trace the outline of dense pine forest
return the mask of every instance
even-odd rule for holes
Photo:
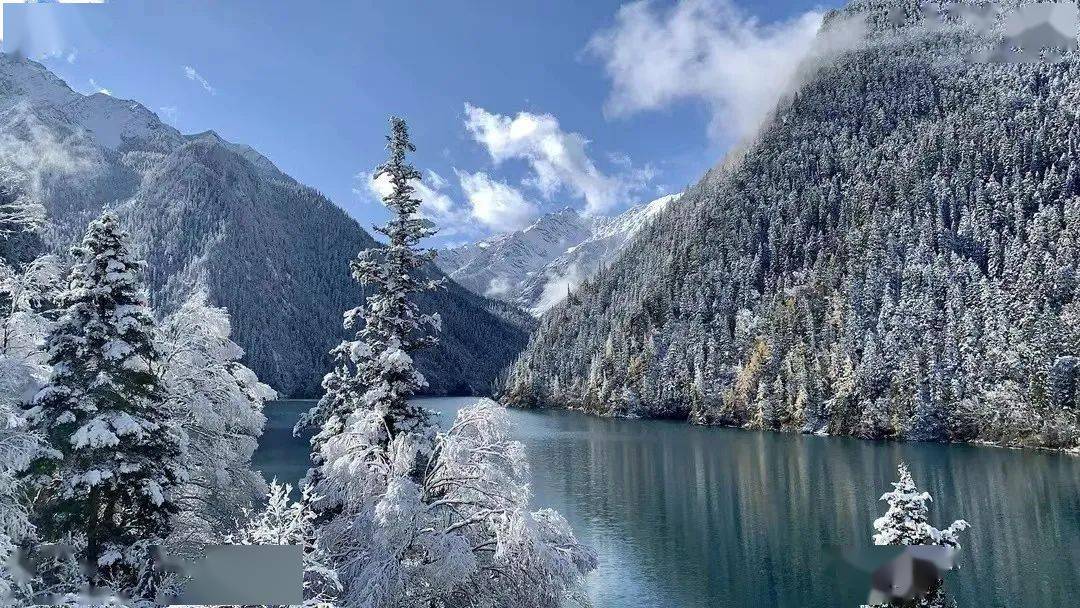
[[[827,18],[824,32],[855,16],[873,24],[865,45],[808,68],[804,83],[786,98],[754,141],[709,174],[645,231],[604,275],[588,283],[542,319],[527,348],[509,369],[501,397],[512,404],[568,406],[602,414],[684,418],[699,423],[880,438],[989,442],[1065,448],[1078,446],[1077,376],[1080,371],[1080,307],[1077,276],[1080,237],[1080,67],[1074,54],[1061,62],[991,63],[964,60],[984,40],[962,29],[926,33],[917,2],[859,2]],[[893,25],[887,17],[897,7],[906,7],[905,25]]]

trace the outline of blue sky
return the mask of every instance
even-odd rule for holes
[[[110,0],[104,4],[7,4],[4,8],[4,49],[20,48],[83,92],[105,89],[114,96],[138,100],[187,134],[212,129],[228,139],[253,145],[291,175],[323,192],[367,226],[385,217],[366,173],[380,162],[387,115],[397,113],[408,119],[418,151],[413,162],[428,174],[424,191],[426,213],[445,227],[441,243],[460,242],[523,225],[543,211],[569,206],[587,213],[609,213],[694,183],[740,137],[750,132],[777,94],[830,4],[811,0],[768,0],[740,5],[728,0],[686,0],[630,4],[606,0],[529,2],[483,1],[314,2],[251,0]]]

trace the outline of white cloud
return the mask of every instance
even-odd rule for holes
[[[520,191],[505,183],[492,179],[488,174],[481,172],[472,173],[458,172],[461,188],[471,208],[471,216],[487,227],[502,232],[513,231],[524,227],[533,222],[539,213],[537,207],[528,201]]]
[[[538,317],[565,299],[569,292],[581,285],[586,278],[576,264],[572,264],[562,273],[552,272],[548,274],[541,296],[536,304],[530,311],[534,316]]]
[[[94,92],[100,93],[111,96],[112,92],[108,89],[100,86],[93,78],[89,78],[89,82]]]
[[[177,122],[179,114],[179,109],[175,106],[163,106],[159,108],[159,112],[162,118],[167,122],[175,126]]]
[[[487,289],[484,293],[485,296],[491,298],[496,298],[507,295],[510,292],[511,286],[509,279],[501,276],[492,278]]]
[[[444,236],[455,234],[461,230],[463,221],[467,221],[467,216],[444,190],[449,182],[436,172],[428,170],[424,180],[412,182],[417,198],[421,199],[420,215],[435,222],[440,229],[440,233]],[[393,190],[388,175],[384,174],[375,179],[372,172],[360,172],[356,177],[358,185],[352,189],[355,194],[379,202]]]
[[[482,108],[465,103],[465,126],[474,139],[486,148],[493,161],[498,164],[510,159],[522,159],[529,163],[532,173],[523,183],[537,189],[549,200],[563,188],[586,200],[586,213],[601,213],[622,202],[640,186],[641,172],[631,172],[625,175],[607,175],[600,170],[586,152],[587,140],[579,134],[562,130],[557,119],[552,115],[520,112],[513,118],[489,112]]]
[[[70,49],[54,48],[54,49],[42,51],[40,54],[40,60],[45,61],[62,60],[69,64],[73,64],[77,60],[78,54],[78,50],[74,48]]]
[[[440,190],[444,188],[448,185],[448,181],[436,172],[432,170],[427,170],[426,177],[427,183],[430,183],[432,188],[435,190]]]
[[[482,227],[500,232],[515,230],[528,225],[539,214],[536,206],[529,202],[520,191],[481,172],[471,173],[456,171],[467,205],[458,205],[446,191],[450,184],[446,179],[436,172],[428,170],[423,180],[411,182],[420,201],[420,215],[433,221],[439,229],[440,237],[468,234],[474,237],[478,235],[477,228]],[[388,176],[384,174],[375,179],[372,172],[361,172],[356,175],[357,184],[352,190],[357,195],[370,200],[379,202],[393,190]],[[471,238],[462,242],[473,242]]]
[[[185,77],[197,83],[207,92],[212,95],[216,95],[216,89],[201,75],[191,66],[184,66]]]
[[[708,106],[712,115],[709,129],[712,136],[741,138],[752,134],[771,110],[794,74],[797,65],[810,50],[823,18],[822,12],[810,11],[783,23],[764,24],[741,10],[729,0],[680,0],[670,9],[659,8],[647,0],[642,0],[621,6],[614,27],[596,34],[589,43],[588,50],[603,61],[613,87],[605,107],[608,115],[623,116],[646,110],[656,110],[684,100],[703,100]]]

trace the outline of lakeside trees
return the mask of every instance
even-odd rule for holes
[[[483,400],[463,410],[445,431],[412,396],[426,384],[410,353],[437,343],[440,316],[422,313],[414,296],[440,287],[419,242],[434,232],[420,216],[412,182],[421,176],[405,159],[412,148],[403,120],[392,121],[388,160],[380,169],[395,187],[385,201],[394,215],[381,230],[389,245],[361,252],[350,266],[354,278],[374,290],[359,307],[345,313],[345,325],[356,334],[333,351],[337,366],[323,381],[328,393],[311,416],[323,426],[313,441],[313,467],[299,502],[288,501],[288,488],[266,484],[249,462],[263,425],[262,405],[275,394],[239,361],[244,352],[231,340],[228,314],[198,294],[163,318],[154,318],[140,275],[144,264],[135,258],[117,217],[108,211],[89,224],[63,281],[55,258],[35,257],[33,232],[41,226],[33,205],[14,189],[0,191],[2,337],[0,397],[0,550],[6,558],[18,544],[30,550],[40,571],[18,582],[0,568],[0,591],[25,603],[147,605],[184,584],[156,565],[154,545],[176,555],[198,556],[204,543],[297,543],[305,547],[306,606],[494,606],[556,607],[578,592],[583,575],[595,567],[595,554],[577,542],[567,522],[551,509],[529,510],[529,470],[520,444],[509,439],[509,420],[502,406]],[[32,549],[40,544],[70,547],[56,552]]]
[[[412,183],[421,176],[405,159],[413,149],[404,121],[392,117],[388,160],[375,173],[388,175],[393,188],[383,201],[392,213],[389,222],[376,229],[389,239],[386,248],[362,251],[351,264],[353,278],[374,290],[359,307],[345,312],[345,326],[357,333],[334,350],[336,366],[324,379],[325,396],[301,423],[321,425],[313,440],[313,466],[308,475],[319,545],[336,569],[342,588],[337,600],[341,605],[380,608],[415,606],[510,606],[557,608],[570,595],[585,573],[595,567],[595,555],[577,542],[566,521],[550,510],[528,512],[527,466],[519,443],[508,440],[506,415],[500,406],[485,400],[461,411],[448,431],[439,431],[431,414],[410,399],[426,382],[414,366],[411,352],[437,342],[439,316],[420,313],[414,295],[439,286],[424,276],[424,268],[432,256],[417,245],[434,231],[417,214],[419,203]]]
[[[243,352],[230,340],[228,314],[195,297],[160,324],[153,318],[140,277],[143,264],[133,256],[115,216],[108,212],[91,222],[82,241],[72,251],[73,263],[64,281],[58,261],[27,246],[40,223],[24,219],[38,217],[11,203],[27,197],[15,175],[0,179],[0,248],[6,255],[0,262],[0,545],[0,595],[24,604],[106,605],[148,605],[177,581],[154,566],[152,545],[196,555],[200,544],[224,541],[266,486],[258,473],[250,470],[250,457],[263,424],[261,406],[274,393],[237,361]],[[31,553],[39,569],[28,578],[14,579],[6,561],[18,544]],[[42,552],[41,544],[71,548]]]

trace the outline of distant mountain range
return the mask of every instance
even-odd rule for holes
[[[237,341],[246,351],[246,364],[286,396],[318,395],[321,377],[329,367],[328,350],[342,338],[342,311],[357,305],[363,293],[348,275],[348,262],[359,251],[379,244],[344,212],[316,191],[283,174],[272,162],[249,146],[229,142],[212,132],[184,136],[139,103],[102,94],[81,95],[41,65],[17,56],[0,54],[0,160],[20,166],[33,178],[52,220],[46,240],[62,252],[108,204],[119,213],[147,265],[146,276],[154,305],[163,312],[174,308],[195,289],[206,289],[215,304],[229,308]],[[450,282],[445,290],[425,297],[422,307],[439,311],[444,319],[440,345],[417,359],[433,393],[486,393],[495,376],[525,343],[526,330],[512,320],[524,317],[509,305],[480,297]]]
[[[605,265],[610,263],[653,218],[682,195],[674,194],[632,207],[614,217],[586,217],[569,208],[544,215],[531,225],[521,230],[492,237],[478,242],[441,251],[437,259],[439,267],[461,285],[478,294],[508,302],[538,316],[563,300],[571,290],[593,276]]]

